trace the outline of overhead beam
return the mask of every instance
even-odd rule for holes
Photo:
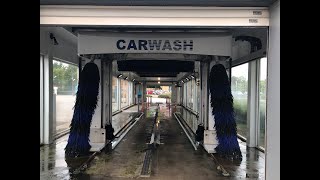
[[[177,74],[139,74],[140,77],[177,77]]]
[[[185,61],[167,60],[169,61],[159,60],[161,61],[155,60],[151,61],[145,60],[130,60],[128,61],[119,61],[117,62],[119,71],[134,71],[138,73],[141,72],[148,72],[152,73],[157,72],[186,72],[193,71],[194,67],[194,62],[190,61]]]
[[[54,25],[93,26],[167,26],[172,27],[181,26],[192,27],[223,26],[269,26],[269,13],[268,8],[264,7],[197,7],[175,6],[112,6],[91,6],[69,5],[40,5],[40,25]]]
[[[222,1],[220,0],[215,0],[211,1],[205,0],[186,0],[182,1],[176,0],[169,1],[157,0],[138,0],[134,1],[130,0],[103,0],[105,1],[97,0],[40,0],[40,4],[43,5],[84,5],[107,6],[124,6],[128,5],[135,6],[151,6],[149,5],[156,6],[210,6],[241,7],[250,6],[263,7],[267,7],[272,4],[276,0],[262,0],[258,1],[256,0],[241,0],[243,1],[227,0]]]

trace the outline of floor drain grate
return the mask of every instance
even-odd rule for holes
[[[140,176],[143,177],[149,177],[150,175],[150,169],[152,154],[152,149],[148,149],[146,152],[143,164],[142,170]]]

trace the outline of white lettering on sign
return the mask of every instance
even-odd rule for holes
[[[164,50],[173,51],[193,51],[193,40],[128,40],[120,39],[116,42],[116,46],[118,50],[159,50],[166,51]]]

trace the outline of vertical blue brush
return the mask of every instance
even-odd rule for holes
[[[222,156],[234,159],[242,159],[242,155],[240,149],[237,138],[237,130],[234,113],[233,102],[233,97],[231,93],[231,89],[229,80],[224,66],[220,64],[212,66],[210,73],[209,82],[210,82],[209,86],[211,95],[210,104],[212,108],[212,114],[214,117],[215,123],[215,127],[219,144],[215,149],[218,154]]]
[[[73,116],[70,127],[70,132],[69,136],[68,143],[65,149],[66,157],[75,157],[84,156],[88,155],[91,147],[89,143],[89,136],[91,123],[94,112],[96,108],[98,99],[100,78],[98,66],[92,62],[86,64],[80,74],[78,88],[76,95],[76,99]]]

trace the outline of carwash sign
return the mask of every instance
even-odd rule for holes
[[[121,50],[143,50],[154,51],[152,50],[159,51],[159,50],[166,51],[166,50],[173,51],[193,51],[193,40],[131,40],[127,41],[124,39],[119,39],[116,44],[118,49]]]
[[[216,33],[112,33],[90,32],[80,32],[78,36],[78,54],[97,54],[120,53],[171,53],[194,54],[214,55],[225,56],[231,56],[232,42],[232,36],[228,34]]]

